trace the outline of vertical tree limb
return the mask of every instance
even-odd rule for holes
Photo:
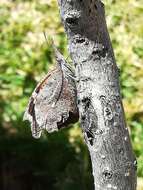
[[[88,147],[91,157],[93,172],[95,187],[96,190],[136,190],[136,160],[133,154],[128,132],[125,121],[125,117],[121,100],[119,82],[119,74],[107,29],[105,18],[104,7],[103,3],[99,0],[58,0],[62,19],[69,42],[69,50],[76,69],[77,83],[78,103],[81,125],[86,143]]]

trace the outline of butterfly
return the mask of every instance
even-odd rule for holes
[[[47,73],[47,75],[38,84],[33,92],[31,96],[23,118],[25,120],[29,120],[31,124],[32,137],[36,138],[40,138],[43,129],[45,129],[50,133],[56,131],[57,131],[61,128],[68,126],[68,124],[77,122],[79,118],[78,110],[77,105],[76,92],[75,75],[73,70],[70,65],[66,62],[63,56],[58,50],[54,45],[56,64],[56,65],[54,69]]]

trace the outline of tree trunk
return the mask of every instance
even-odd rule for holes
[[[69,49],[75,68],[77,85],[78,105],[80,115],[80,119],[85,141],[88,147],[91,157],[94,178],[95,190],[136,190],[136,160],[133,153],[131,143],[129,137],[128,130],[126,126],[124,113],[121,99],[119,83],[119,71],[116,65],[113,51],[108,33],[105,19],[104,6],[100,0],[58,0],[62,20],[68,37],[69,45]]]

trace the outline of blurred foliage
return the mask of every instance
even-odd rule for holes
[[[0,0],[0,83],[1,88],[0,99],[0,162],[0,174],[4,180],[0,184],[0,188],[6,190],[10,185],[11,189],[16,189],[16,183],[18,189],[30,189],[37,190],[47,188],[53,190],[59,189],[66,190],[93,189],[93,180],[91,172],[91,166],[89,156],[86,148],[83,142],[81,132],[78,126],[63,130],[59,133],[55,133],[50,135],[46,134],[39,140],[32,139],[29,124],[22,121],[23,114],[29,98],[37,82],[47,71],[53,67],[53,54],[50,45],[45,42],[43,32],[45,31],[49,37],[53,37],[57,46],[66,57],[69,56],[66,49],[67,41],[64,32],[63,27],[61,23],[56,0]],[[121,89],[126,115],[134,150],[138,160],[138,176],[143,178],[143,84],[143,18],[142,14],[143,10],[143,4],[142,0],[105,0],[107,20],[108,26],[114,49],[117,62],[121,71],[120,80],[121,78]],[[28,187],[23,186],[23,182],[29,185]]]

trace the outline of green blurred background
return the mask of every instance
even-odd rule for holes
[[[46,31],[47,35],[54,38],[56,45],[66,57],[68,57],[66,37],[61,23],[57,4],[56,0],[0,0],[0,95],[0,190],[41,190],[45,189],[56,190],[89,190],[93,189],[93,180],[89,155],[83,140],[80,128],[77,123],[74,127],[62,130],[58,133],[54,133],[49,135],[46,132],[40,140],[32,139],[29,123],[22,121],[23,114],[29,98],[35,86],[40,79],[47,71],[53,67],[54,59],[51,47],[45,41],[43,31]],[[143,190],[143,95],[143,4],[143,0],[108,0],[105,1],[106,9],[107,22],[115,53],[117,62],[121,70],[120,79],[121,85],[121,89],[126,116],[134,151],[138,160],[138,190]]]

